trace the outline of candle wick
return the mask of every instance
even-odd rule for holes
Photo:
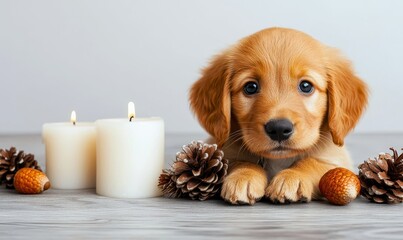
[[[135,116],[131,116],[129,120],[131,122],[134,117]]]
[[[73,123],[74,127],[76,124],[76,122],[74,120]]]

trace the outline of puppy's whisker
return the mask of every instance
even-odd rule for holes
[[[322,147],[328,144],[331,144],[332,140],[326,135],[322,132],[321,131],[318,139],[308,150],[309,154],[313,154],[312,153],[321,151]]]
[[[246,151],[250,150],[248,148],[248,146],[255,142],[256,139],[252,138],[249,138],[245,139],[244,137],[244,139],[241,146],[239,151],[238,154],[243,150]],[[248,130],[255,130],[250,128],[251,129],[246,128],[245,130],[244,128],[245,135],[251,135],[249,134],[248,134]]]
[[[239,149],[237,154],[237,158],[239,158],[240,153],[244,151],[248,151],[247,145],[246,141],[245,143],[244,141]]]
[[[229,138],[228,138],[226,147],[230,147],[231,146],[242,139],[243,137],[242,130],[238,130],[233,132],[229,135]]]
[[[238,136],[242,136],[242,130],[241,129],[236,131],[235,131],[230,134],[229,136],[229,140],[231,140],[231,138],[238,137]]]
[[[244,134],[247,134],[248,131],[252,131],[255,129],[251,128],[243,128],[245,129],[240,129],[231,133],[228,140],[229,144],[226,145],[226,147],[232,146],[234,144],[238,142],[242,143],[241,144],[237,152],[236,157],[238,160],[240,155],[242,151],[248,152],[248,143],[253,141],[255,139],[251,139],[247,141],[245,141]]]

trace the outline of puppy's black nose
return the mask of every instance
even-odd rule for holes
[[[279,142],[287,139],[292,135],[293,131],[293,125],[289,120],[285,119],[273,119],[266,123],[264,127],[266,132],[271,139]]]

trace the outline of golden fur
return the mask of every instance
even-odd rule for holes
[[[264,196],[274,202],[285,202],[308,201],[319,197],[318,184],[321,176],[330,169],[339,166],[351,168],[350,157],[343,146],[345,136],[354,128],[367,103],[367,87],[354,73],[350,63],[335,49],[326,46],[304,33],[295,30],[280,28],[268,28],[243,39],[214,58],[210,64],[203,72],[201,77],[192,87],[190,93],[191,106],[201,124],[214,138],[218,145],[224,149],[226,157],[230,160],[230,170],[223,184],[221,195],[225,200],[234,204],[243,203],[252,204]],[[264,125],[270,120],[279,118],[291,121],[295,130],[290,138],[281,142],[271,140],[265,131]],[[305,95],[298,91],[298,85],[301,80],[306,80],[314,85],[313,94]],[[243,90],[246,82],[256,82],[261,87],[257,94],[249,96]]]

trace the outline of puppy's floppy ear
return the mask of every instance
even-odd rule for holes
[[[366,84],[354,74],[352,67],[350,62],[342,57],[340,55],[336,50],[332,49],[328,56],[329,57],[327,65],[328,85],[328,124],[334,143],[340,146],[344,145],[344,139],[348,132],[354,128],[365,108],[367,104],[368,92]]]
[[[201,124],[216,140],[218,145],[222,146],[228,138],[230,130],[231,106],[230,91],[229,80],[230,76],[229,67],[229,62],[227,58],[227,54],[224,52],[213,59],[209,66],[202,71],[202,77],[192,85],[190,92],[190,104],[198,119]]]

